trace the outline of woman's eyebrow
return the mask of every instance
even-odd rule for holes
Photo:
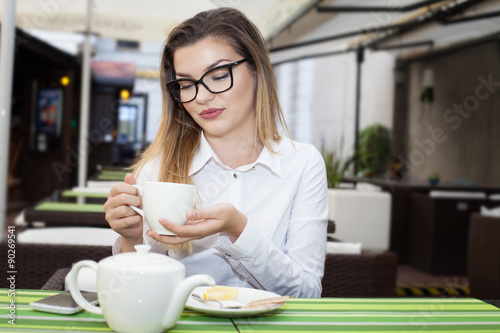
[[[222,62],[225,61],[231,62],[230,61],[229,59],[220,59],[216,61],[204,69],[205,72],[210,70],[214,68]]]
[[[204,71],[205,72],[206,72],[216,67],[222,62],[225,61],[231,62],[230,61],[229,59],[219,59],[213,63],[205,68]],[[189,74],[181,73],[176,73],[176,77],[192,78],[193,77]]]

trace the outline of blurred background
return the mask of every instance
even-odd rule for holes
[[[422,272],[441,275],[467,285],[468,238],[471,218],[474,213],[500,205],[497,196],[500,188],[500,0],[454,0],[432,1],[410,0],[253,0],[148,0],[138,1],[108,0],[54,1],[17,0],[15,9],[13,39],[0,45],[9,48],[14,57],[10,101],[6,108],[11,116],[0,120],[7,151],[1,151],[6,191],[1,214],[7,218],[1,226],[12,225],[20,212],[61,190],[86,187],[105,170],[121,172],[149,145],[157,133],[161,107],[161,87],[159,83],[159,62],[163,42],[173,27],[200,11],[227,6],[241,10],[258,26],[267,42],[278,85],[280,101],[293,140],[314,144],[324,154],[328,174],[331,200],[330,219],[336,223],[336,235],[344,241],[361,242],[369,249],[371,240],[364,242],[368,223],[382,231],[381,241],[372,248],[395,253],[400,267],[419,270],[399,272],[413,277]],[[351,207],[351,212],[370,204],[369,198],[355,198],[353,204],[344,202],[346,190],[363,188],[375,197],[383,193],[386,197],[374,202],[375,211],[366,210],[366,216],[343,215],[341,207]],[[357,227],[351,232],[342,223]],[[368,221],[370,215],[381,224]],[[0,9],[9,3],[3,0]]]

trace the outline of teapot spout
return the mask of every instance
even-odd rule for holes
[[[215,281],[211,276],[204,274],[197,274],[199,275],[194,275],[185,279],[177,286],[172,299],[165,315],[163,321],[162,325],[164,329],[169,329],[173,327],[176,323],[183,309],[188,297],[194,288],[203,285],[215,285]]]

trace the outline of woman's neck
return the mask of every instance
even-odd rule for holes
[[[205,135],[208,142],[223,164],[233,169],[255,162],[259,156],[263,148],[261,140],[257,136],[257,132],[255,135],[236,138],[226,137],[228,136],[220,137],[212,137],[208,135]]]

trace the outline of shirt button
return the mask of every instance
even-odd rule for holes
[[[235,172],[233,175],[234,178],[237,178],[237,174]]]

